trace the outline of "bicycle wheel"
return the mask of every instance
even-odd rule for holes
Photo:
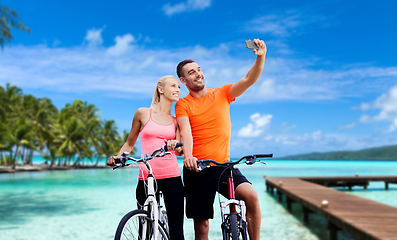
[[[247,240],[247,231],[246,226],[244,223],[241,229],[239,226],[238,216],[236,214],[232,214],[227,217],[226,221],[222,225],[223,240],[238,240],[242,239],[243,240]]]
[[[238,215],[232,214],[229,217],[230,235],[232,240],[239,240],[239,232],[237,216]]]
[[[154,230],[153,227],[153,221],[150,217],[150,213],[146,211],[142,210],[135,210],[126,214],[121,220],[116,231],[115,240],[123,240],[132,239],[145,240],[149,240],[153,239]],[[159,233],[159,239],[164,240],[169,240],[168,234],[160,222],[158,227]],[[143,237],[143,232],[147,232],[145,233]]]

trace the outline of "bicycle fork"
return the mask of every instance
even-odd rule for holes
[[[221,212],[222,220],[222,228],[228,228],[231,226],[226,226],[227,220],[227,218],[231,216],[232,215],[236,215],[237,217],[239,230],[244,239],[247,239],[246,224],[247,226],[246,217],[246,206],[244,201],[235,199],[234,181],[233,180],[232,171],[230,171],[228,178],[228,200],[220,203]],[[237,208],[235,207],[239,207],[240,212],[237,212]],[[227,213],[227,209],[229,209],[229,213]]]
[[[234,214],[238,216],[239,223],[239,227],[244,230],[246,226],[246,209],[245,202],[242,200],[230,199],[228,200],[220,203],[221,212],[222,218],[222,222],[226,224],[228,216]],[[240,212],[238,213],[236,209],[236,205],[240,208]],[[225,210],[229,208],[229,213]]]

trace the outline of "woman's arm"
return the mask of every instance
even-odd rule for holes
[[[174,123],[176,127],[176,139],[179,143],[181,141],[179,126],[176,120],[175,121]],[[183,154],[183,149],[184,148],[180,147],[175,149],[176,153],[178,156],[182,156]]]
[[[123,152],[131,152],[137,140],[140,130],[142,122],[142,118],[144,114],[144,109],[138,109],[135,114],[132,122],[132,126],[126,142],[124,144],[120,150],[117,156],[112,156],[108,158],[107,165],[113,166],[117,164],[115,164],[115,159],[119,159]]]

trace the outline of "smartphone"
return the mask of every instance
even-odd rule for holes
[[[247,48],[250,49],[254,49],[259,50],[259,47],[255,44],[256,43],[250,40],[246,40],[248,41],[245,41],[246,45]]]

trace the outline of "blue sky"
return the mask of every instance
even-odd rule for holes
[[[58,109],[78,98],[96,106],[100,109],[102,119],[115,119],[120,131],[130,128],[132,118],[137,108],[150,105],[155,84],[161,76],[170,74],[176,76],[175,69],[179,61],[188,58],[195,59],[202,68],[205,75],[207,87],[214,87],[236,82],[246,74],[256,59],[253,53],[245,47],[244,40],[259,38],[267,42],[268,52],[264,70],[257,83],[231,105],[232,130],[231,157],[238,157],[243,154],[260,153],[274,153],[276,157],[318,151],[356,150],[370,147],[397,144],[397,36],[396,1],[310,1],[243,1],[207,0],[147,1],[118,0],[112,1],[50,1],[4,0],[0,3],[18,12],[24,24],[33,30],[29,33],[13,31],[14,40],[0,52],[0,84],[4,87],[7,82],[22,88],[25,94],[51,98]],[[182,86],[182,97],[187,95],[186,86]]]

